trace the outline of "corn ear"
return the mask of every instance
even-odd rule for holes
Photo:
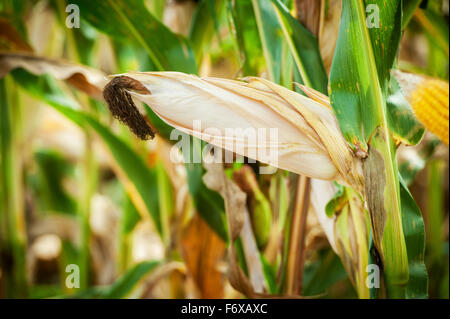
[[[249,166],[246,165],[233,173],[233,178],[242,190],[247,193],[250,203],[250,213],[254,234],[259,248],[264,248],[269,238],[272,226],[272,210],[269,201],[261,190],[256,179],[255,173],[253,171]]]
[[[401,85],[407,98],[411,105],[416,116],[425,127],[447,145],[449,145],[449,83],[439,79],[425,77],[396,71],[395,74]]]
[[[104,90],[104,96],[113,115],[129,126],[140,137],[152,136],[152,131],[134,104],[132,98],[146,103],[163,121],[181,131],[199,138],[211,144],[234,153],[283,169],[309,177],[327,180],[336,180],[363,192],[362,162],[352,151],[342,135],[337,121],[328,103],[322,98],[309,98],[263,79],[254,77],[239,81],[206,77],[202,78],[178,72],[134,72],[114,76]],[[273,128],[278,134],[261,136],[256,143],[249,140],[246,131],[254,132],[260,129],[270,132]],[[275,156],[267,157],[267,150],[273,151]],[[201,126],[193,125],[200,120]],[[227,134],[229,127],[232,132]]]
[[[332,182],[322,181],[313,179],[311,193],[311,208],[316,215],[333,249],[340,258],[348,274],[350,280],[358,294],[359,298],[366,299],[370,297],[369,289],[366,284],[369,244],[369,220],[362,200],[354,191],[349,188],[344,188],[340,199],[341,205],[334,206],[332,215],[328,216],[326,212],[326,207],[330,201],[335,196],[337,189]]]
[[[430,80],[425,80],[418,85],[415,90],[411,92],[411,96],[410,98],[413,109],[418,119],[423,123],[426,128],[440,138],[444,143],[449,144],[449,83],[436,79],[428,79]]]

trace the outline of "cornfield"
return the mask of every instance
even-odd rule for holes
[[[0,298],[163,298],[167,299],[320,298],[400,299],[449,298],[448,204],[449,108],[449,0],[56,0],[0,0]]]

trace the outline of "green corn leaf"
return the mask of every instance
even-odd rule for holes
[[[35,191],[38,199],[38,203],[42,206],[42,211],[50,211],[74,215],[77,210],[77,203],[71,195],[67,193],[63,186],[63,179],[69,175],[73,168],[71,164],[59,153],[51,150],[40,150],[35,153],[35,159],[38,166],[38,174],[33,180]]]
[[[270,293],[273,294],[277,294],[279,293],[277,284],[276,279],[276,271],[272,265],[267,261],[263,254],[259,254],[261,262],[263,267],[263,271],[266,283]]]
[[[73,294],[65,295],[61,295],[53,296],[52,299],[94,299],[99,298],[103,291],[103,287],[89,287]]]
[[[301,76],[302,83],[325,94],[327,93],[327,74],[319,51],[317,38],[312,34],[295,19],[283,3],[279,0],[271,0],[276,9],[277,16],[286,41],[288,44],[297,69]]]
[[[122,217],[123,219],[121,224],[124,235],[127,235],[131,233],[137,224],[141,219],[141,217],[135,206],[129,196],[126,196],[124,206],[124,211]]]
[[[166,5],[166,1],[168,0],[154,0],[150,1],[147,1],[147,5],[149,10],[154,17],[160,21],[164,20],[163,19],[164,11]]]
[[[77,247],[76,243],[74,243],[68,239],[62,238],[61,243],[62,241],[61,250],[61,255],[59,259],[60,281],[65,283],[67,277],[66,269],[67,265],[72,264],[78,264],[80,260],[81,251],[81,247]],[[63,286],[65,294],[72,295],[70,296],[76,295],[77,288],[65,285]],[[56,298],[68,298],[66,297],[62,297],[56,296]],[[84,291],[86,289],[81,289]]]
[[[430,40],[435,44],[436,48],[439,48],[442,52],[448,59],[449,55],[449,32],[448,23],[442,15],[438,10],[431,8],[426,9],[428,10],[421,10],[417,19],[422,25],[426,34],[428,35]]]
[[[170,241],[170,218],[172,217],[174,210],[174,203],[175,201],[172,190],[172,186],[169,177],[161,160],[159,159],[155,167],[156,173],[158,193],[158,199],[160,211],[160,216],[162,228],[164,230],[161,232],[165,235],[164,242],[167,243]]]
[[[221,0],[201,0],[197,5],[191,23],[189,34],[189,38],[192,44],[192,47],[195,53],[197,64],[200,65],[204,52],[207,50],[211,43],[212,38],[215,33],[220,40],[219,26],[225,7],[225,1]]]
[[[361,149],[368,152],[368,157],[364,163],[364,172],[366,183],[366,193],[371,219],[374,242],[382,258],[388,297],[402,297],[405,293],[404,287],[408,281],[408,264],[407,251],[403,232],[398,171],[394,144],[388,125],[387,98],[390,80],[390,72],[395,60],[401,33],[402,1],[365,1],[344,1],[337,45],[330,76],[330,93],[332,105],[345,138],[351,143],[356,150]],[[367,145],[370,140],[370,149]]]
[[[368,5],[378,5],[373,1],[358,1],[358,5],[350,5],[349,1],[344,1],[338,41],[330,75],[330,93],[331,101],[345,138],[356,148],[367,150],[367,142],[379,121],[372,116],[374,112],[380,113],[383,104],[381,94],[385,92],[390,77],[389,73],[394,61],[400,37],[401,11],[400,1],[391,1],[378,4],[379,12],[379,27],[367,28],[365,10]],[[373,56],[373,60],[369,60],[369,56]],[[375,106],[379,110],[374,110]]]
[[[378,77],[382,91],[385,93],[388,88],[390,79],[390,72],[394,64],[401,38],[402,14],[402,0],[387,1],[373,0],[364,0],[367,16],[366,21],[367,29],[369,33],[372,45],[372,48],[378,73]],[[379,14],[379,27],[376,23],[376,15]]]
[[[403,14],[402,29],[406,28],[406,27],[410,21],[415,11],[422,1],[423,0],[403,0]]]
[[[428,294],[428,275],[424,260],[425,256],[425,228],[422,216],[419,208],[414,200],[401,176],[400,177],[400,189],[402,208],[402,224],[407,248],[409,268],[409,280],[406,287],[406,298],[412,298],[416,299],[421,298],[427,298]]]
[[[145,49],[148,55],[158,70],[162,71],[167,70],[182,71],[188,73],[197,73],[195,58],[189,43],[186,39],[173,33],[164,25],[151,15],[142,0],[109,0],[103,1],[77,0],[71,2],[80,6],[81,17],[96,28],[114,38],[126,41],[131,41]]]
[[[318,260],[306,265],[304,271],[304,275],[303,296],[311,296],[325,293],[327,289],[337,282],[347,278],[346,271],[339,258],[331,249],[324,249],[318,252]]]
[[[147,275],[157,266],[161,263],[157,261],[145,261],[136,265],[130,269],[123,275],[112,284],[108,289],[102,290],[98,297],[102,298],[111,299],[118,299],[127,297],[138,284]]]
[[[126,193],[121,186],[121,192],[124,198],[122,200],[121,207],[124,207],[121,213],[120,224],[120,233],[118,246],[119,252],[118,251],[119,270],[118,268],[119,273],[123,273],[128,269],[131,262],[130,258],[132,254],[132,237],[133,231],[138,223],[141,219],[141,216],[132,201]]]
[[[230,0],[227,4],[227,10],[231,24],[232,31],[234,31],[239,51],[239,55],[242,59],[242,71],[243,75],[259,75],[264,63],[264,58],[261,41],[256,22],[255,15],[251,1],[239,1],[231,2]]]
[[[254,15],[255,13],[256,23],[261,42],[267,68],[270,80],[276,83],[280,83],[282,70],[281,69],[282,64],[281,64],[283,52],[283,45],[284,39],[282,30],[278,20],[276,12],[270,1],[260,0],[252,0]]]
[[[60,286],[56,285],[34,285],[30,287],[29,298],[32,299],[41,299],[50,298],[54,296],[62,295],[62,290]]]

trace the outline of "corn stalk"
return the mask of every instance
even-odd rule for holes
[[[26,235],[25,212],[22,167],[22,161],[20,155],[20,134],[18,134],[21,127],[21,108],[15,106],[19,105],[17,91],[8,77],[0,81],[0,105],[1,109],[0,114],[0,186],[1,190],[0,205],[0,260],[2,272],[0,294],[10,298],[25,298],[27,293],[26,258]]]
[[[380,258],[380,266],[383,273],[387,290],[387,296],[396,298],[405,296],[405,286],[408,281],[408,258],[403,230],[398,171],[395,146],[389,126],[386,97],[388,93],[390,70],[394,61],[400,37],[401,23],[401,1],[391,1],[388,6],[381,1],[344,1],[338,41],[330,77],[331,100],[345,137],[353,146],[355,152],[364,159],[365,195],[371,219],[373,238],[375,246]],[[366,16],[366,10],[370,4],[379,12],[378,20],[370,21],[370,16]]]

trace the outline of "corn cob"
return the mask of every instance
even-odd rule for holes
[[[316,93],[308,92],[314,99],[306,97],[262,78],[249,77],[241,81],[195,76],[177,72],[134,72],[115,76],[104,89],[104,96],[113,115],[128,125],[138,137],[145,138],[152,136],[152,130],[143,117],[138,122],[134,118],[139,112],[132,98],[145,103],[165,122],[180,131],[194,136],[222,149],[286,170],[313,178],[338,181],[363,193],[362,162],[350,149],[340,130],[338,123],[325,97]],[[255,137],[261,135],[258,141],[252,141],[246,132],[259,130],[276,131],[276,135],[253,133]]]
[[[418,84],[418,86],[411,93],[410,102],[417,118],[423,123],[426,128],[440,138],[444,143],[449,144],[449,83],[435,79],[427,79]]]
[[[410,103],[416,116],[423,125],[431,132],[437,136],[440,140],[449,145],[449,83],[439,79],[423,77],[422,76],[395,71],[394,75],[401,85],[405,95]]]

